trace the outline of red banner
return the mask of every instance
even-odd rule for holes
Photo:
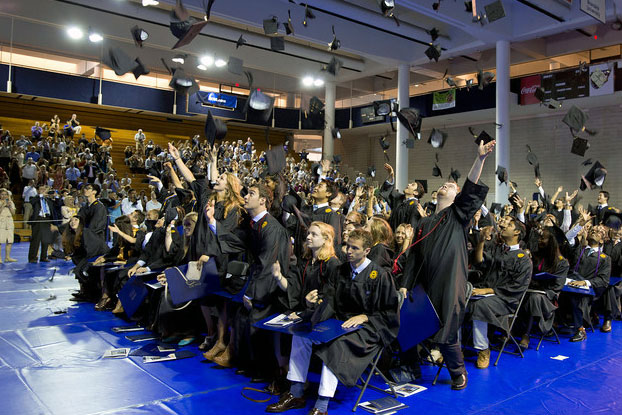
[[[533,75],[521,79],[520,90],[520,105],[538,104],[540,102],[535,96],[535,92],[537,88],[541,86],[541,75]]]

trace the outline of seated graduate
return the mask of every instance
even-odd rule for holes
[[[478,350],[478,358],[475,366],[481,369],[489,367],[490,353],[488,335],[488,324],[492,324],[498,327],[505,327],[505,323],[498,318],[514,312],[518,306],[522,295],[528,288],[532,271],[532,264],[528,254],[520,248],[519,243],[525,236],[525,226],[513,216],[507,215],[499,221],[499,236],[504,244],[489,252],[484,253],[484,243],[491,237],[492,227],[485,228],[480,231],[480,240],[475,250],[474,261],[479,268],[484,270],[484,275],[481,281],[475,281],[472,296],[491,295],[480,299],[471,298],[468,307],[468,311],[471,315],[473,324],[473,338],[474,348]]]
[[[526,294],[521,312],[527,319],[526,328],[519,344],[522,348],[529,348],[530,334],[534,319],[538,319],[538,326],[541,333],[545,335],[550,332],[553,324],[559,294],[564,285],[569,266],[568,261],[561,255],[559,244],[567,241],[563,232],[559,227],[545,227],[540,233],[537,249],[532,251],[533,265],[533,275],[544,272],[558,276],[558,279],[540,279],[532,278],[529,287],[531,291]]]
[[[199,336],[199,330],[202,325],[200,320],[199,302],[193,300],[188,306],[184,306],[178,310],[170,304],[170,300],[167,300],[164,292],[162,292],[159,304],[156,330],[161,334],[164,343],[178,343],[179,346],[185,346],[193,342]],[[198,214],[195,212],[190,212],[182,219],[183,231],[182,245],[177,251],[177,257],[175,260],[175,265],[188,264],[188,254],[193,234],[196,228]],[[175,244],[179,242],[173,237],[176,221],[172,221],[166,229],[165,246],[166,253],[173,253],[175,249]],[[166,284],[166,275],[162,273],[157,276],[159,282]]]
[[[92,258],[106,253],[109,249],[106,243],[102,240],[91,230],[85,227],[82,217],[78,216],[73,216],[69,222],[69,226],[65,229],[62,239],[64,252],[68,259],[70,258],[76,266],[74,270],[74,274],[78,280],[84,283],[87,276],[88,261]]]
[[[611,270],[611,258],[602,251],[602,245],[606,232],[604,227],[600,225],[594,226],[586,225],[581,232],[586,235],[585,239],[581,234],[573,243],[574,249],[570,252],[569,259],[570,264],[574,264],[572,271],[568,277],[574,281],[567,284],[573,287],[593,287],[595,297],[569,292],[562,292],[562,299],[567,299],[572,315],[574,328],[576,331],[574,336],[570,338],[571,342],[585,341],[587,337],[583,322],[591,320],[591,304],[603,295],[608,287]],[[611,327],[611,317],[605,314],[605,324]],[[585,245],[578,242],[583,239]]]
[[[611,277],[622,277],[622,214],[616,213],[605,214],[604,225],[609,228],[609,239],[604,245],[603,250],[611,259]],[[603,297],[603,307],[606,314],[608,313],[610,317],[618,319],[622,317],[622,312],[620,298],[622,295],[622,280],[608,287]],[[611,323],[605,321],[601,327],[601,332],[611,332]]]
[[[348,262],[341,265],[331,279],[322,299],[318,290],[311,291],[306,296],[307,307],[316,308],[317,317],[312,320],[324,320],[330,318],[344,320],[343,329],[361,325],[360,329],[344,335],[328,343],[315,346],[315,353],[323,361],[318,398],[311,414],[315,415],[326,414],[329,401],[334,395],[339,380],[347,386],[355,385],[359,377],[368,366],[382,346],[386,346],[396,339],[399,328],[398,303],[398,295],[392,279],[388,272],[368,259],[367,255],[371,249],[372,239],[370,233],[360,228],[349,233],[347,245]],[[292,348],[287,378],[291,383],[290,391],[281,396],[278,403],[270,405],[266,408],[266,412],[281,412],[306,406],[303,391],[314,346],[310,340],[293,335]]]
[[[402,287],[401,280],[408,256],[409,248],[413,240],[414,232],[410,224],[400,224],[397,228],[394,235],[395,254],[392,263],[391,273],[396,283],[396,287]]]
[[[394,253],[392,248],[393,246],[393,232],[388,222],[381,218],[373,217],[368,220],[365,229],[371,233],[372,237],[372,249],[367,257],[378,265],[384,268],[390,273],[393,265],[393,259]]]

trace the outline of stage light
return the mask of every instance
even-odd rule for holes
[[[227,65],[227,61],[226,61],[223,59],[220,58],[216,60],[214,64],[215,64],[215,66],[219,68],[223,67]]]
[[[75,40],[78,40],[82,38],[83,37],[83,33],[81,29],[77,27],[71,27],[67,29],[67,35],[71,38]]]

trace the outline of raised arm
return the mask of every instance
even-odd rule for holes
[[[168,146],[168,150],[175,162],[181,174],[189,184],[195,181],[195,178],[193,174],[183,161],[180,156],[179,150],[171,143],[169,141]]]
[[[484,145],[482,140],[480,142],[478,150],[478,155],[475,160],[470,171],[469,170],[468,179],[473,183],[477,184],[481,175],[481,174],[485,160],[495,147],[496,141],[494,140]]]

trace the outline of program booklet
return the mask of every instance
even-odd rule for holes
[[[408,383],[398,385],[394,387],[395,392],[401,397],[407,397],[418,393],[427,390],[427,388],[419,385]],[[384,390],[387,392],[391,392],[390,387]]]
[[[286,327],[299,322],[303,319],[297,316],[291,318],[290,315],[280,314],[274,318],[264,323],[264,325],[268,326],[277,327]]]
[[[128,357],[130,350],[130,348],[119,348],[117,349],[112,349],[105,352],[103,356],[105,358],[123,358]]]

